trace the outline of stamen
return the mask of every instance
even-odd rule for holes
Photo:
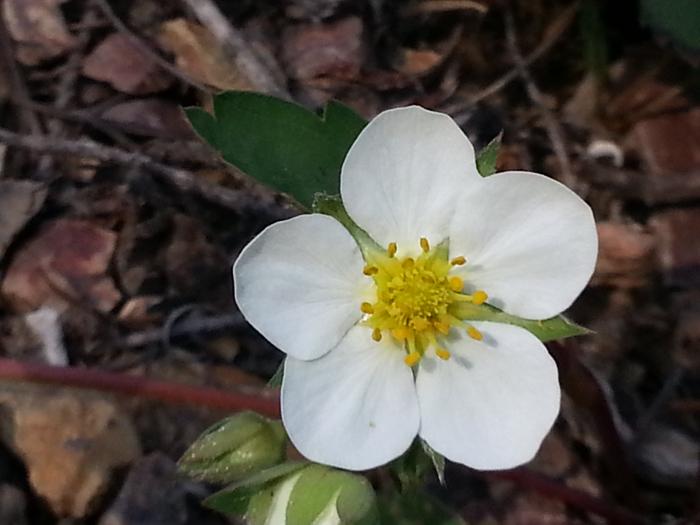
[[[410,333],[409,329],[405,327],[398,327],[400,328],[395,328],[391,330],[391,333],[394,338],[400,341],[406,340],[409,337]]]
[[[450,261],[451,266],[460,266],[465,264],[467,259],[463,256],[457,256]]]
[[[463,280],[460,277],[456,276],[452,276],[449,280],[449,284],[451,289],[456,292],[462,291],[464,284]]]
[[[428,239],[424,237],[423,236],[420,240],[420,245],[423,252],[428,253],[430,250],[430,245]]]
[[[378,267],[370,265],[366,265],[363,269],[363,274],[367,276],[371,276],[377,274],[379,270]]]
[[[421,358],[421,354],[416,351],[412,351],[412,352],[405,356],[404,360],[405,364],[411,367],[415,366],[420,360]]]
[[[429,324],[427,320],[423,318],[419,317],[413,319],[412,324],[413,324],[413,328],[418,331],[422,331],[428,328]]]
[[[379,328],[375,328],[372,332],[372,339],[377,342],[381,341],[382,337],[382,333],[380,329]]]
[[[450,328],[450,324],[449,320],[444,320],[444,319],[435,323],[435,328],[444,335],[448,335],[449,333]]]
[[[438,357],[443,360],[448,360],[451,356],[450,352],[443,348],[439,347],[437,348],[436,348],[435,352]]]
[[[370,315],[374,313],[374,309],[372,305],[368,302],[363,302],[360,308],[363,313],[368,314]]]
[[[414,259],[413,259],[409,257],[402,262],[402,267],[405,271],[414,267],[415,263]]]
[[[481,305],[482,304],[488,299],[488,295],[482,290],[477,290],[479,291],[475,291],[472,295],[472,300],[473,304],[477,305]]]
[[[483,340],[483,335],[479,330],[472,326],[468,326],[467,330],[467,334],[473,339],[479,341]]]
[[[387,250],[387,254],[390,258],[395,256],[395,255],[397,251],[397,244],[396,242],[392,242],[388,244]]]

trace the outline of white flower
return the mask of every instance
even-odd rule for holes
[[[503,172],[484,179],[477,172],[473,146],[450,117],[416,107],[388,110],[371,121],[354,142],[341,169],[341,197],[349,216],[385,250],[361,249],[345,228],[333,218],[318,214],[303,215],[269,226],[246,247],[234,266],[236,300],[245,318],[271,342],[287,354],[281,395],[283,422],[294,445],[310,460],[352,470],[368,469],[385,463],[404,453],[417,435],[444,457],[477,469],[507,469],[531,460],[558,414],[560,397],[556,366],[541,341],[523,328],[491,322],[469,322],[468,312],[485,301],[513,315],[531,319],[546,319],[564,311],[590,280],[597,254],[597,238],[592,211],[577,195],[555,180],[530,172]]]

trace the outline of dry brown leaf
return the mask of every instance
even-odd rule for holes
[[[106,82],[119,91],[136,95],[141,95],[153,93],[164,90],[172,84],[173,78],[159,67],[153,59],[143,53],[126,35],[119,33],[113,33],[105,38],[85,59],[83,63],[83,73],[86,77],[96,80]]]
[[[80,518],[94,511],[113,480],[114,470],[125,466],[140,456],[141,450],[137,435],[129,419],[116,405],[109,401],[90,397],[70,391],[29,387],[5,389],[0,393],[0,405],[7,410],[0,411],[0,437],[26,464],[29,481],[37,494],[41,496],[57,516]]]
[[[77,301],[89,300],[96,309],[109,312],[116,304],[121,296],[107,272],[115,246],[116,236],[114,232],[97,227],[86,221],[59,219],[47,225],[16,254],[9,267],[1,288],[2,295],[11,307],[18,312],[28,312],[46,304],[63,310],[72,298]]]
[[[355,79],[358,75],[365,57],[365,47],[363,41],[364,25],[359,17],[349,17],[336,22],[324,24],[303,24],[291,26],[285,30],[282,39],[282,60],[291,77],[304,81],[321,78],[349,81]]]
[[[66,0],[5,0],[2,4],[2,14],[12,37],[19,45],[17,49],[17,59],[26,65],[34,65],[46,60],[58,57],[74,48],[76,44],[76,39],[68,30],[65,20],[59,6]]]
[[[177,66],[188,75],[202,83],[223,90],[253,90],[254,87],[250,81],[236,66],[229,58],[217,39],[203,26],[182,18],[166,22],[161,25],[158,37],[158,41],[161,47],[175,56]]]
[[[113,106],[101,114],[102,118],[109,122],[119,124],[121,128],[130,133],[138,135],[150,136],[167,139],[193,139],[194,135],[191,128],[187,122],[180,107],[173,103],[156,98],[148,98],[127,101]]]

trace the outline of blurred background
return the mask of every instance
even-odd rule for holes
[[[549,347],[559,363],[564,393],[561,416],[533,462],[515,471],[484,474],[449,465],[446,489],[432,481],[428,490],[470,524],[700,524],[700,108],[700,2],[696,0],[412,0],[0,0],[0,525],[215,525],[234,522],[199,507],[211,488],[176,476],[175,461],[200,432],[235,409],[250,408],[276,414],[275,392],[264,388],[283,357],[240,319],[231,296],[230,264],[247,241],[267,224],[296,213],[284,198],[252,182],[196,140],[179,107],[210,104],[212,93],[229,89],[264,91],[317,109],[334,97],[368,118],[392,106],[418,104],[451,114],[479,149],[503,132],[498,168],[540,171],[569,185],[592,205],[599,225],[600,255],[594,279],[569,314],[596,334]],[[410,523],[431,525],[438,521],[416,514]]]

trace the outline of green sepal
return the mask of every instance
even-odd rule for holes
[[[431,469],[434,469],[439,481],[441,485],[445,486],[445,479],[444,475],[445,465],[445,458],[430,447],[424,440],[417,438],[406,452],[390,464],[391,470],[398,479],[402,492],[407,493],[417,490],[424,485],[425,478]]]
[[[422,448],[424,452],[430,459],[435,471],[439,481],[442,486],[446,486],[445,475],[445,457],[440,454],[431,448],[427,442],[421,439],[420,438],[420,443]]]
[[[270,388],[277,388],[281,387],[283,381],[284,375],[284,360],[278,367],[274,374],[268,381],[266,386]]]
[[[477,154],[476,159],[477,170],[482,177],[488,177],[496,172],[496,163],[502,140],[503,132],[501,132],[495,137]]]
[[[297,472],[309,464],[301,461],[283,463],[257,473],[237,483],[231,485],[211,495],[202,502],[205,506],[222,513],[243,516],[250,511],[259,512],[264,498],[253,501],[253,498],[262,493],[273,492],[274,485],[281,480]],[[250,509],[253,503],[255,508]]]
[[[178,470],[190,477],[206,482],[226,484],[243,478],[259,470],[268,468],[284,460],[286,437],[281,422],[269,419],[252,412],[241,412],[223,420],[208,429],[191,445],[178,462]]]
[[[350,147],[367,122],[352,110],[336,101],[330,101],[320,115],[310,111],[299,105],[259,93],[231,91],[213,96],[213,115],[198,107],[186,108],[186,115],[195,131],[230,163],[260,182],[280,192],[288,194],[304,208],[309,209],[312,205],[314,194],[321,192],[337,194],[342,163]]]
[[[530,320],[508,314],[499,309],[487,304],[479,305],[463,302],[455,306],[455,313],[459,319],[477,321],[490,321],[514,325],[524,328],[544,342],[592,333],[592,331],[567,319],[564,315],[560,315],[546,320]],[[348,231],[358,244],[365,259],[372,250],[384,250],[376,242],[349,217],[339,196],[333,196],[318,194],[314,202],[314,212],[326,214],[338,220]],[[443,249],[448,253],[450,244],[446,240],[437,247]]]
[[[583,335],[592,334],[591,330],[573,322],[561,315],[544,320],[531,320],[508,314],[499,309],[487,304],[477,305],[465,302],[457,304],[453,313],[459,318],[468,321],[489,321],[519,326],[529,331],[543,342]]]
[[[334,218],[344,226],[358,244],[365,260],[371,251],[381,251],[384,249],[352,220],[345,209],[340,196],[338,195],[317,194],[314,199],[313,208],[313,212],[328,215]]]

